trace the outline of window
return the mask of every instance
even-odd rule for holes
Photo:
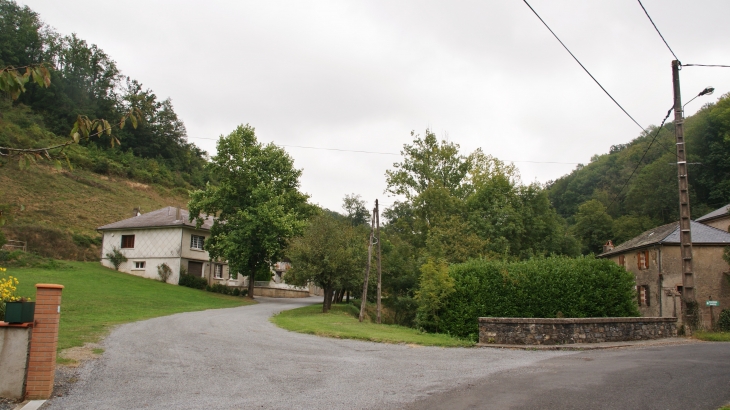
[[[618,262],[619,265],[623,267],[625,267],[625,255],[619,255]]]
[[[638,293],[638,300],[639,306],[646,306],[646,307],[650,306],[650,299],[649,286],[647,285],[642,285],[637,287]]]
[[[646,251],[641,251],[637,253],[637,261],[638,269],[640,270],[644,270],[649,268],[649,254],[648,250],[644,250]]]
[[[223,265],[221,264],[215,264],[214,267],[214,278],[218,279],[222,279],[223,277]]]
[[[145,269],[146,263],[145,261],[136,261],[134,262],[135,268],[133,269]]]
[[[195,249],[203,250],[205,237],[204,236],[192,235],[191,238],[191,243],[190,248]]]
[[[135,236],[136,235],[122,235],[121,238],[121,248],[134,248]]]

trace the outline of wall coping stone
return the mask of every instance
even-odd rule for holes
[[[676,317],[603,317],[581,318],[518,318],[496,317],[478,317],[479,323],[521,324],[589,324],[612,323],[672,323],[678,320]]]

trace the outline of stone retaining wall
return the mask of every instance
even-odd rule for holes
[[[306,290],[286,289],[281,288],[265,287],[260,287],[256,286],[254,289],[254,296],[260,296],[276,298],[301,298],[310,296],[310,292]]]
[[[488,318],[479,318],[479,343],[484,344],[545,345],[609,342],[644,340],[664,338],[677,336],[677,318],[643,317],[617,318]]]

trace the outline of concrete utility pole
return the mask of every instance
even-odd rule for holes
[[[679,189],[680,223],[680,242],[682,261],[682,312],[683,322],[687,335],[692,334],[689,324],[694,322],[688,315],[687,302],[695,302],[694,278],[693,271],[690,209],[688,185],[688,174],[683,127],[683,108],[681,102],[679,75],[679,60],[672,60],[672,73],[674,97],[674,111],[675,117],[674,122],[677,153],[677,161]]]
[[[381,322],[381,285],[382,281],[381,260],[380,228],[379,225],[379,206],[377,198],[375,204],[375,210],[377,246],[377,268],[378,272],[377,287],[377,323],[380,324]]]
[[[366,309],[367,298],[368,284],[369,277],[371,264],[372,254],[372,248],[374,236],[374,226],[376,218],[376,212],[374,208],[373,210],[371,222],[371,232],[369,237],[368,248],[368,254],[367,265],[364,280],[363,290],[359,318],[359,322],[363,321]]]

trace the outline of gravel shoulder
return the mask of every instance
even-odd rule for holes
[[[51,399],[43,409],[135,409],[280,408],[305,409],[314,408],[396,408],[481,380],[492,374],[531,365],[546,359],[575,354],[570,352],[428,347],[382,344],[349,340],[331,339],[289,332],[270,323],[268,318],[277,312],[319,302],[321,298],[293,299],[258,298],[259,304],[234,308],[185,313],[122,325],[113,331],[102,344],[105,351],[101,358],[87,362],[71,376],[78,379],[63,396]]]

